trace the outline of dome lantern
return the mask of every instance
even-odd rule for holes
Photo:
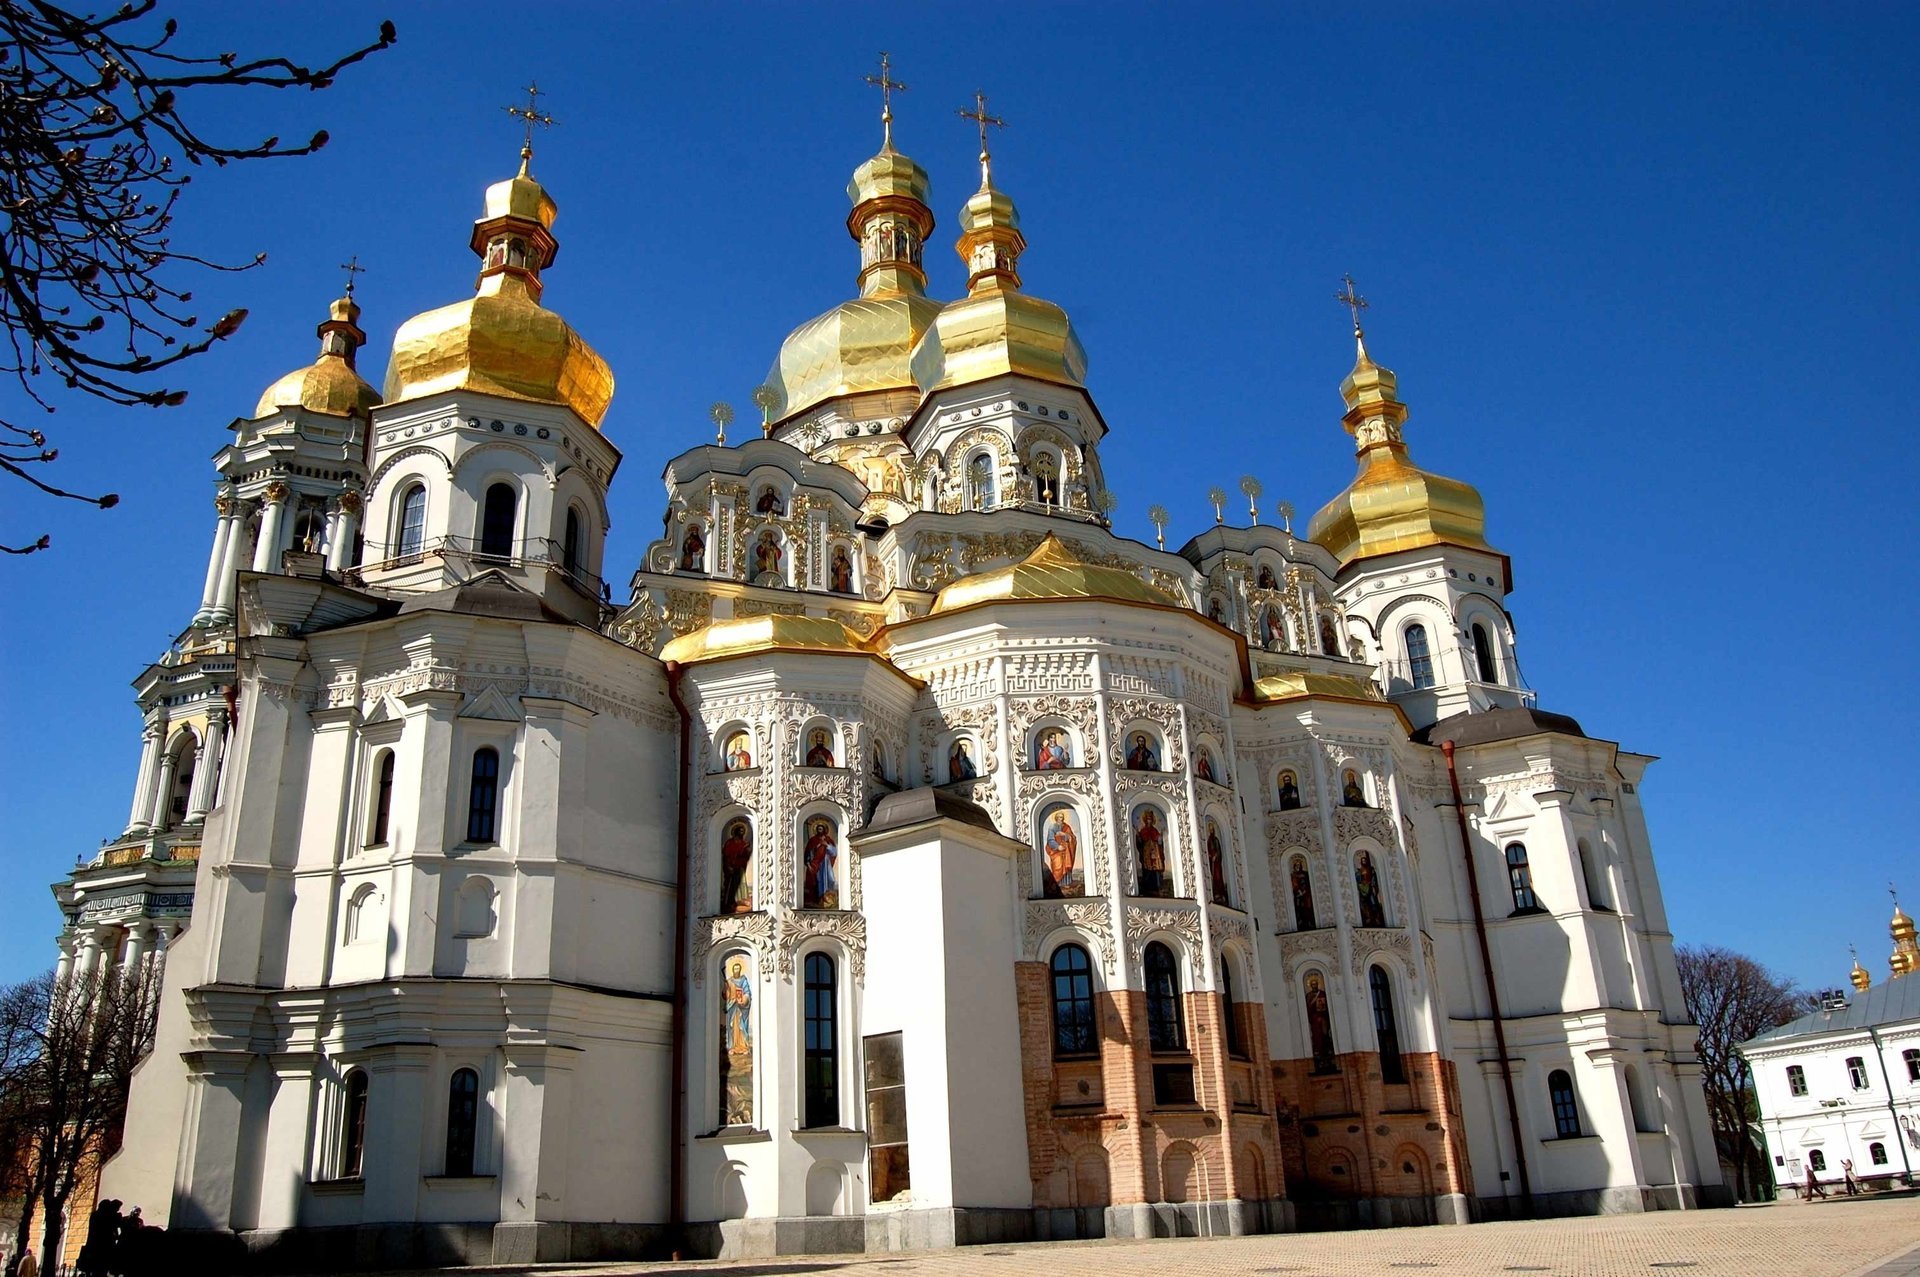
[[[255,420],[287,407],[333,416],[365,418],[382,398],[356,371],[357,352],[367,338],[356,322],[362,311],[352,297],[351,274],[345,295],[330,304],[328,318],[315,329],[322,342],[315,362],[280,377],[263,392],[253,414]],[[358,272],[357,262],[344,269]]]

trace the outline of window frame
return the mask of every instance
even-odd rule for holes
[[[1402,1085],[1408,1082],[1399,1036],[1391,976],[1382,965],[1375,963],[1370,966],[1368,977],[1369,993],[1383,1084]]]
[[[1247,1046],[1234,995],[1233,974],[1233,957],[1223,952],[1220,956],[1220,969],[1221,983],[1220,990],[1223,1025],[1224,1046],[1228,1056],[1233,1059],[1246,1060],[1252,1057]]]
[[[1884,1142],[1875,1141],[1869,1143],[1868,1148],[1870,1164],[1874,1166],[1883,1166],[1890,1165]]]
[[[1469,636],[1474,651],[1475,671],[1483,684],[1500,684],[1495,641],[1483,621],[1476,619],[1469,624]]]
[[[461,1066],[452,1072],[448,1079],[446,1123],[443,1159],[443,1174],[448,1177],[473,1177],[478,1171],[478,1118],[480,1087],[479,1071],[471,1066]],[[460,1087],[463,1078],[470,1079],[470,1089],[463,1094]]]
[[[1048,960],[1049,1003],[1053,1059],[1088,1059],[1100,1056],[1099,1018],[1090,952],[1078,941],[1069,941],[1056,946]],[[1076,955],[1080,966],[1075,970],[1072,965]],[[1069,1013],[1063,1023],[1063,1010]],[[1063,982],[1067,993],[1061,995]],[[1068,965],[1063,969],[1063,958]]]
[[[367,1120],[369,1105],[370,1080],[366,1069],[357,1066],[349,1069],[342,1079],[343,1096],[340,1123],[340,1147],[337,1161],[338,1173],[335,1178],[342,1180],[364,1180]]]
[[[416,479],[402,489],[395,506],[394,557],[404,559],[424,554],[428,499],[426,483]]]
[[[1908,1071],[1908,1082],[1920,1083],[1920,1048],[1911,1048],[1903,1051],[1903,1059]]]
[[[509,560],[515,557],[514,552],[520,512],[520,494],[512,483],[505,480],[496,480],[488,484],[482,495],[478,533],[476,539],[477,553],[483,558]],[[504,527],[500,524],[501,512],[496,506],[496,495],[505,494]]]
[[[972,511],[984,511],[993,509],[997,504],[999,479],[998,472],[998,459],[991,449],[981,448],[970,453],[965,460],[962,471],[967,510]],[[977,463],[982,461],[986,463],[984,498],[981,485],[976,481],[975,470]]]
[[[1790,1097],[1805,1097],[1808,1093],[1808,1088],[1806,1083],[1804,1065],[1786,1065],[1785,1071]]]
[[[1549,1073],[1547,1081],[1549,1097],[1557,1139],[1576,1139],[1584,1136],[1580,1120],[1577,1093],[1569,1070],[1555,1069]]]
[[[499,749],[490,743],[476,747],[470,760],[467,824],[465,843],[481,845],[497,845],[499,841],[501,782],[501,759]],[[490,767],[486,774],[482,774],[482,759],[491,759]]]
[[[391,833],[391,808],[396,766],[396,752],[391,746],[383,746],[376,751],[373,770],[373,805],[369,821],[365,846],[370,848],[388,845]]]
[[[1545,911],[1532,882],[1529,856],[1524,843],[1514,839],[1505,846],[1503,854],[1507,870],[1509,888],[1514,904],[1513,914],[1540,912]],[[1513,854],[1518,851],[1518,860]]]
[[[578,505],[569,503],[565,512],[561,550],[563,570],[572,576],[584,575],[584,523]]]
[[[1156,1054],[1184,1054],[1189,1050],[1184,1020],[1178,959],[1166,943],[1155,939],[1147,944],[1143,953],[1142,964],[1148,1026],[1149,1050]]]
[[[840,1117],[838,964],[831,953],[817,950],[805,954],[802,960],[802,1129],[815,1129],[840,1126]]]
[[[1426,627],[1422,622],[1416,620],[1408,623],[1402,630],[1402,642],[1407,655],[1409,678],[1414,690],[1428,690],[1436,687],[1436,681],[1432,651]]]
[[[1855,1091],[1866,1091],[1871,1089],[1871,1084],[1863,1056],[1846,1057],[1845,1064],[1851,1088]]]

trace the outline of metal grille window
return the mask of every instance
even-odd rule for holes
[[[1163,943],[1153,942],[1146,947],[1144,959],[1150,1049],[1157,1051],[1177,1052],[1186,1050],[1183,1019],[1180,1003],[1180,989],[1175,961],[1172,953]]]
[[[474,1175],[478,1106],[478,1074],[473,1068],[462,1068],[454,1072],[450,1081],[448,1097],[444,1175],[456,1177]]]
[[[426,491],[423,485],[416,484],[405,492],[401,500],[397,554],[404,557],[421,554],[424,546],[424,529],[426,506]]]
[[[1549,1076],[1548,1083],[1557,1137],[1562,1138],[1576,1138],[1582,1134],[1576,1099],[1570,1074],[1564,1070],[1554,1070]]]
[[[364,1162],[368,1099],[368,1076],[363,1070],[355,1069],[348,1074],[345,1081],[345,1101],[342,1118],[342,1136],[339,1178],[346,1179],[362,1178]]]
[[[1369,985],[1383,1082],[1391,1084],[1404,1084],[1406,1079],[1398,1036],[1390,978],[1382,967],[1375,965],[1369,971]]]
[[[1798,1065],[1787,1066],[1786,1075],[1791,1096],[1802,1097],[1808,1094],[1808,1090],[1803,1067]]]
[[[1536,910],[1541,907],[1534,891],[1526,849],[1523,844],[1516,842],[1508,845],[1505,855],[1509,870],[1510,886],[1516,912]]]
[[[807,956],[804,967],[804,1124],[808,1127],[833,1126],[839,1124],[837,1061],[836,969],[833,959],[825,954],[815,953]]]
[[[1423,625],[1417,623],[1407,626],[1404,636],[1411,680],[1415,689],[1433,688],[1435,682],[1431,655],[1427,633]]]
[[[490,843],[496,841],[499,773],[499,753],[491,747],[483,747],[474,753],[471,772],[467,842]]]
[[[1090,960],[1086,951],[1078,945],[1066,944],[1056,950],[1050,963],[1054,1041],[1054,1054],[1058,1057],[1096,1054],[1098,1049]]]

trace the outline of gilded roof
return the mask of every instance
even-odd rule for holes
[[[1254,691],[1256,699],[1267,701],[1282,701],[1311,696],[1322,696],[1377,701],[1382,699],[1376,688],[1367,682],[1347,676],[1299,671],[1261,677],[1255,682]]]
[[[395,337],[385,385],[386,400],[392,403],[456,389],[468,389],[509,398],[568,407],[589,425],[598,427],[604,419],[615,387],[610,367],[558,314],[539,305],[522,275],[507,273],[484,276],[475,297],[415,316],[402,325]]]
[[[860,636],[838,621],[829,618],[783,615],[769,615],[716,621],[670,641],[659,654],[662,661],[689,664],[769,651],[799,651],[872,655]]]
[[[938,592],[931,610],[936,614],[987,602],[1080,599],[1095,599],[1178,607],[1177,601],[1126,569],[1088,563],[1051,532],[1022,562],[957,579]]]
[[[941,310],[941,303],[923,293],[903,291],[854,298],[798,326],[784,341],[766,380],[782,398],[773,410],[776,419],[791,416],[839,395],[914,386],[911,359],[915,347]]]
[[[1070,386],[1084,386],[1087,367],[1086,351],[1066,312],[1059,305],[1010,288],[988,287],[944,307],[912,355],[912,380],[923,393],[978,382],[1000,374],[1015,373]]]
[[[270,385],[262,394],[252,415],[257,419],[283,408],[300,408],[312,412],[344,417],[364,417],[381,402],[381,395],[352,368],[341,355],[328,353],[320,356],[315,363],[289,372]]]

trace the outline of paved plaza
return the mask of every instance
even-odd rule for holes
[[[1040,1243],[846,1258],[800,1256],[739,1261],[541,1268],[540,1277],[589,1274],[593,1277],[734,1274],[738,1277],[970,1277],[975,1274],[1030,1274],[1034,1277],[1125,1277],[1129,1274],[1284,1274],[1288,1277],[1455,1277],[1462,1274],[1524,1273],[1566,1277],[1920,1277],[1920,1194],[1890,1199],[1858,1199],[1722,1210],[1440,1227],[1137,1242]]]

